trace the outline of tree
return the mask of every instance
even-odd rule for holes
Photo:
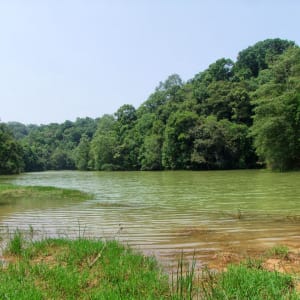
[[[166,126],[164,136],[164,141],[162,151],[162,163],[164,168],[171,169],[184,169],[190,167],[190,158],[193,141],[190,132],[193,127],[194,127],[198,117],[196,113],[187,111],[182,112],[178,111],[172,114],[169,119]]]
[[[205,72],[204,75],[204,80],[206,83],[210,83],[214,81],[227,81],[231,78],[233,74],[232,70],[234,65],[233,61],[230,59],[228,59],[223,58],[218,60],[215,63],[211,64]]]
[[[40,149],[36,149],[36,147],[35,146],[31,146],[27,144],[24,143],[22,144],[23,152],[24,172],[44,171],[45,169],[46,163],[43,159],[43,154],[42,156],[39,152]]]
[[[236,123],[245,124],[249,127],[252,123],[253,107],[251,103],[250,98],[249,87],[248,89],[244,86],[239,83],[235,83],[228,96],[229,98],[231,110],[231,115],[230,119]]]
[[[232,114],[231,101],[230,94],[233,88],[233,84],[230,82],[222,81],[218,81],[210,84],[207,89],[208,93],[207,99],[203,102],[202,106],[202,110],[205,115],[215,115],[219,120],[224,118],[231,119]]]
[[[270,69],[270,82],[264,84],[256,91],[253,103],[255,106],[254,113],[255,111],[253,126],[251,130],[256,150],[261,159],[266,162],[269,167],[273,169],[286,170],[300,167],[300,83],[300,48],[292,48],[281,56]]]
[[[141,170],[161,170],[162,168],[162,147],[163,139],[161,135],[155,134],[153,134],[146,137],[145,138],[143,145],[141,148],[141,153],[139,158],[141,162]]]
[[[253,151],[253,141],[262,162],[266,162],[270,167],[282,169],[295,168],[299,166],[299,59],[298,48],[294,42],[278,39],[267,39],[241,51],[236,62],[225,58],[218,59],[205,70],[199,73],[186,83],[176,74],[172,74],[164,81],[160,82],[148,99],[137,110],[130,104],[122,105],[114,115],[105,115],[99,119],[79,118],[74,122],[66,121],[61,124],[54,123],[40,126],[32,125],[27,126],[15,122],[8,125],[23,147],[23,157],[26,171],[68,168],[89,169],[155,170],[160,169],[207,169],[242,168],[255,166],[257,157]],[[247,135],[252,124],[251,135]]]
[[[254,45],[249,47],[238,54],[238,58],[234,68],[236,73],[242,74],[244,78],[257,77],[260,71],[268,68],[277,58],[289,48],[295,46],[295,42],[280,39],[276,38],[277,39],[268,39],[259,42]]]
[[[137,169],[138,161],[138,146],[137,142],[135,138],[135,131],[134,127],[136,123],[137,118],[137,114],[135,109],[132,105],[126,104],[119,108],[115,114],[116,120],[115,126],[117,141],[117,146],[116,153],[115,157],[118,157],[118,164],[122,169],[131,170]]]
[[[157,88],[156,87],[156,91],[167,91],[170,93],[175,93],[177,92],[175,91],[183,85],[183,81],[182,80],[178,74],[173,74],[169,76],[168,77],[164,82],[160,82]]]
[[[69,151],[60,147],[58,148],[56,148],[55,151],[53,151],[50,157],[50,168],[56,170],[71,170],[75,169],[75,163],[72,154],[73,153]]]
[[[91,142],[91,158],[94,169],[99,170],[105,169],[108,165],[110,169],[115,169],[119,168],[118,164],[119,160],[118,145],[118,138],[116,132],[115,125],[116,127],[116,121],[113,116],[109,115],[104,115],[99,119],[98,126],[97,130]]]
[[[16,140],[20,140],[27,136],[29,130],[27,126],[21,123],[17,122],[9,122],[8,121],[7,126],[9,129],[13,134],[16,139]]]
[[[23,161],[22,159],[23,155],[22,148],[18,142],[15,139],[13,135],[5,124],[0,123],[0,174],[15,174],[20,173],[23,169]]]
[[[115,114],[115,115],[117,122],[117,127],[118,125],[121,129],[120,132],[124,131],[129,128],[132,128],[137,117],[136,116],[136,112],[135,107],[129,104],[125,104],[120,107]]]
[[[248,128],[246,125],[233,123],[225,119],[218,121],[215,116],[210,116],[200,120],[193,130],[194,140],[193,151],[191,156],[191,160],[193,164],[193,168],[200,169],[223,169],[246,168],[250,168],[255,166],[256,158],[253,149],[251,151],[251,140],[248,136]]]
[[[76,149],[75,150],[75,164],[77,169],[80,170],[87,170],[89,169],[90,155],[90,141],[87,135],[85,134],[83,134],[80,140],[80,142]]]

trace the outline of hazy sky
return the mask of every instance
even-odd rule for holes
[[[95,118],[107,113],[114,113],[122,104],[133,104],[136,108],[145,101],[159,83],[175,72],[184,80],[188,80],[219,58],[225,57],[235,60],[239,51],[261,40],[277,37],[292,40],[300,45],[300,0],[138,0],[0,0],[0,119],[5,122],[12,121],[35,124],[65,121],[87,116]]]

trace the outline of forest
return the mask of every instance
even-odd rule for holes
[[[14,174],[22,172],[54,170],[211,170],[257,168],[267,167],[273,170],[285,171],[300,168],[300,47],[293,42],[276,38],[261,41],[239,52],[235,62],[226,58],[220,58],[185,83],[178,74],[172,74],[164,81],[159,83],[151,95],[137,108],[129,104],[124,104],[112,115],[104,115],[96,119],[88,118],[77,118],[74,122],[66,121],[61,124],[53,123],[46,125],[27,125],[16,122],[0,123],[0,174]]]

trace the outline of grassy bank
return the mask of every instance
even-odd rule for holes
[[[10,201],[31,199],[40,200],[44,201],[57,199],[58,200],[68,199],[75,200],[85,200],[90,199],[93,197],[92,195],[78,190],[68,189],[64,189],[52,187],[36,186],[22,186],[7,184],[0,184],[0,202]]]
[[[165,299],[168,293],[168,279],[160,270],[155,260],[135,253],[131,249],[121,246],[115,241],[106,242],[84,239],[71,240],[63,239],[49,239],[24,245],[21,234],[17,232],[10,242],[6,254],[8,265],[3,265],[0,274],[0,299]]]
[[[249,260],[241,264],[228,266],[227,272],[213,273],[207,269],[199,278],[192,265],[186,273],[186,264],[179,262],[177,273],[172,275],[173,280],[161,270],[155,259],[141,255],[115,241],[104,241],[85,239],[49,239],[32,242],[24,239],[21,233],[17,231],[8,244],[0,270],[0,299],[252,299],[300,299],[295,292],[295,279],[290,275],[264,269],[260,261]]]

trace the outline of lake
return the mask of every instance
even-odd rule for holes
[[[55,199],[42,203],[33,199],[26,199],[17,202],[0,203],[0,227],[2,231],[18,228],[27,229],[31,226],[43,236],[65,236],[74,237],[79,236],[107,238],[115,238],[140,250],[147,254],[153,254],[166,264],[183,251],[186,256],[195,256],[204,262],[210,260],[217,251],[231,251],[246,252],[252,249],[261,249],[279,244],[285,244],[291,247],[300,247],[300,172],[274,173],[264,170],[238,170],[236,171],[204,171],[200,172],[186,171],[140,172],[85,172],[71,171],[28,173],[16,176],[0,176],[0,183],[11,183],[21,185],[41,185],[80,189],[94,194],[94,198],[87,201],[70,201],[60,202]]]

